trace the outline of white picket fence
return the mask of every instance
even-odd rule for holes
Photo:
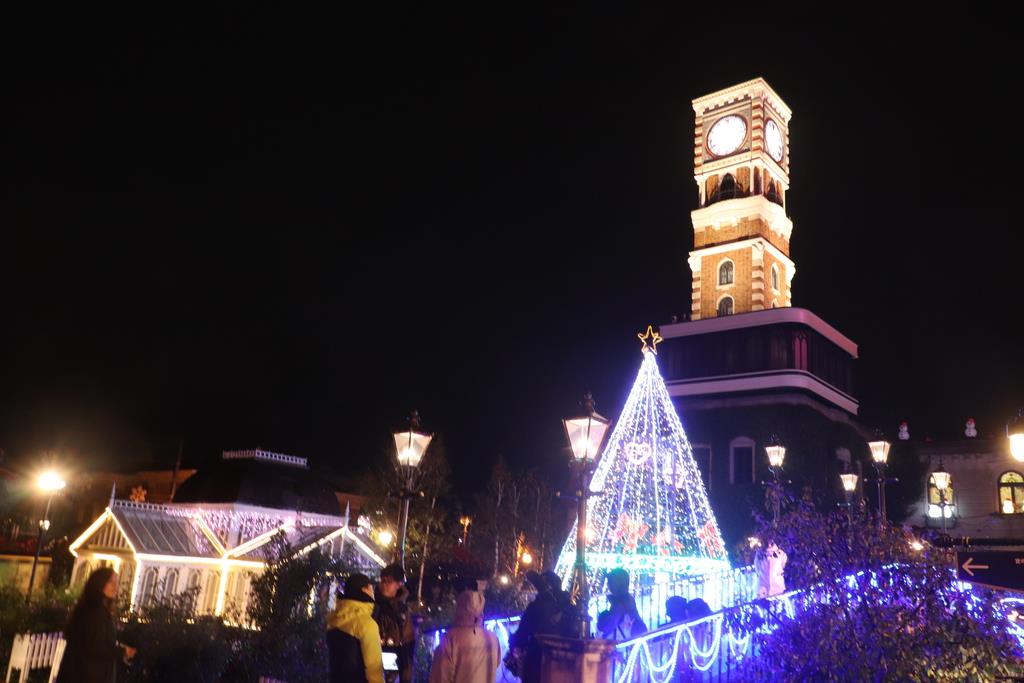
[[[52,633],[24,634],[17,634],[14,639],[5,678],[5,683],[11,683],[13,670],[19,671],[17,683],[23,683],[27,680],[30,670],[50,667],[49,682],[55,681],[66,643],[61,632]]]
[[[12,672],[18,671],[16,683],[25,683],[31,670],[50,667],[49,683],[55,683],[66,645],[62,632],[22,634],[15,635],[4,683],[12,683]],[[259,677],[259,683],[286,683],[277,679]]]

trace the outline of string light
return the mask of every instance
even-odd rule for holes
[[[628,570],[635,581],[641,574],[655,584],[667,584],[686,576],[729,569],[728,556],[689,442],[658,369],[654,348],[661,338],[651,329],[639,337],[644,341],[643,362],[617,424],[598,462],[590,490],[604,494],[588,500],[587,561],[591,593],[599,594],[606,571],[619,566]],[[574,525],[556,563],[556,572],[565,577],[571,576],[576,553],[576,530]]]

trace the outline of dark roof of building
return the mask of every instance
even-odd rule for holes
[[[208,467],[204,467],[180,486],[175,497],[174,503],[240,503],[282,510],[291,510],[338,516],[343,514],[333,488],[320,476],[308,469],[304,459],[257,451],[226,453],[224,459]]]

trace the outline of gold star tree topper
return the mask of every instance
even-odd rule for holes
[[[649,325],[645,333],[638,333],[637,336],[643,343],[642,349],[642,353],[652,352],[657,354],[657,344],[663,341],[663,339],[659,333],[653,329],[653,325]],[[650,345],[647,344],[650,340]]]

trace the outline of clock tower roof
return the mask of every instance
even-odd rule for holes
[[[707,111],[730,103],[755,93],[760,93],[768,100],[774,110],[788,123],[792,115],[792,111],[779,96],[763,78],[759,77],[697,98],[692,101],[695,113],[700,115]]]

